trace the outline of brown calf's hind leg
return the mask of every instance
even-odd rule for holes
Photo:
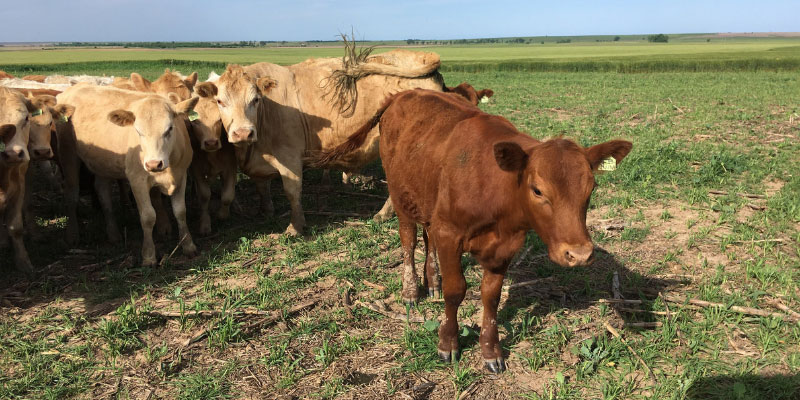
[[[497,312],[504,276],[507,269],[508,263],[504,263],[496,268],[483,267],[483,277],[481,285],[481,297],[483,308],[483,315],[480,338],[479,339],[482,355],[484,359],[486,367],[491,373],[500,373],[506,370],[505,362],[503,358],[502,351],[499,341],[497,325]]]
[[[428,290],[428,298],[439,298],[441,295],[441,286],[439,276],[439,265],[435,247],[432,240],[429,236],[426,228],[423,228],[422,234],[425,247],[425,262],[424,285]]]
[[[406,218],[402,218],[399,222],[399,233],[403,252],[402,297],[406,304],[413,305],[416,301],[418,297],[418,279],[415,268],[415,252],[417,237],[416,238],[417,228],[416,223]]]
[[[439,257],[442,279],[442,286],[445,305],[445,318],[439,329],[439,337],[438,352],[441,358],[446,362],[456,361],[459,357],[458,330],[458,309],[465,296],[466,290],[466,283],[461,266],[461,256],[462,250],[459,244],[452,240],[444,240],[440,237],[435,237],[436,249]]]

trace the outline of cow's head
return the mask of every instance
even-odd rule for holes
[[[182,102],[192,97],[192,92],[198,76],[196,72],[194,72],[184,79],[179,72],[166,69],[164,73],[156,81],[151,82],[137,73],[132,73],[130,77],[130,83],[136,90],[144,92],[151,92],[159,94],[166,97],[171,93],[175,93]]]
[[[4,139],[4,147],[0,155],[0,161],[8,163],[19,163],[31,160],[27,149],[28,145],[32,114],[38,109],[32,102],[21,93],[4,88],[0,88],[0,129],[3,133],[3,136],[10,139]]]
[[[194,118],[190,118],[191,122],[191,133],[200,146],[203,151],[211,152],[219,150],[222,145],[222,138],[223,128],[219,109],[215,97],[217,94],[217,88],[213,83],[207,82],[199,83],[195,88],[195,93],[201,97],[194,109],[197,114]]]
[[[169,167],[169,157],[176,142],[181,137],[187,134],[184,120],[197,104],[198,98],[194,97],[174,105],[168,100],[159,96],[149,96],[131,104],[129,110],[116,110],[109,113],[108,120],[115,124],[123,127],[130,126],[138,133],[141,150],[140,154],[142,165],[147,172],[161,172]]]
[[[51,147],[51,137],[55,127],[54,121],[64,118],[69,118],[73,113],[75,109],[72,105],[58,104],[55,97],[48,95],[33,96],[29,92],[28,99],[37,109],[31,115],[31,122],[29,135],[29,139],[27,147],[32,160],[39,160],[50,159],[53,155],[53,151]]]
[[[468,83],[464,82],[455,87],[446,87],[446,91],[454,93],[460,95],[470,103],[477,106],[484,97],[492,97],[494,93],[491,89],[483,89],[478,91],[472,86]]]
[[[229,65],[224,73],[217,82],[218,92],[216,98],[222,122],[228,134],[228,141],[235,145],[245,145],[257,141],[257,119],[259,103],[277,84],[273,79],[266,77],[257,78],[250,76],[240,65]]]
[[[499,167],[505,171],[517,174],[517,185],[516,200],[522,209],[526,219],[547,246],[550,259],[563,266],[580,266],[592,263],[593,245],[586,226],[586,216],[590,198],[595,186],[594,173],[606,158],[613,157],[618,164],[631,151],[632,143],[620,140],[611,141],[585,148],[565,139],[553,139],[525,149],[515,142],[499,142],[494,144],[494,156]]]

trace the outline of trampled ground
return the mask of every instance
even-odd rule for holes
[[[481,272],[469,257],[463,258],[469,289],[461,311],[463,360],[447,366],[436,358],[436,330],[443,303],[424,299],[409,313],[416,322],[401,321],[407,312],[399,299],[399,244],[395,220],[376,225],[368,217],[380,208],[386,192],[379,164],[373,165],[359,183],[322,189],[318,172],[308,172],[303,197],[309,223],[307,238],[295,239],[280,235],[288,222],[288,206],[276,182],[273,186],[276,218],[255,217],[258,202],[250,181],[242,180],[237,196],[242,209],[232,220],[216,224],[218,234],[197,240],[204,254],[194,261],[175,256],[159,269],[136,267],[141,232],[134,211],[119,210],[128,235],[124,250],[103,244],[102,221],[84,200],[85,236],[78,250],[61,244],[63,217],[60,203],[43,183],[34,198],[44,241],[28,241],[35,265],[46,266],[39,281],[16,279],[0,288],[0,398],[323,398],[384,399],[524,398],[791,399],[800,397],[800,326],[777,303],[800,312],[800,120],[800,84],[796,72],[645,73],[641,74],[487,72],[478,74],[446,73],[448,85],[463,81],[495,90],[495,97],[481,108],[509,118],[518,128],[540,139],[564,134],[585,145],[617,137],[633,140],[635,148],[616,171],[600,176],[587,221],[598,248],[598,261],[591,267],[566,270],[547,261],[542,243],[531,233],[524,255],[510,271],[499,317],[510,371],[498,376],[485,373],[476,340],[481,308],[477,295]],[[779,317],[742,314],[729,306],[747,307],[788,316]],[[612,280],[616,272],[622,297],[635,302],[613,304]],[[725,305],[719,308],[690,304],[680,299],[695,299]],[[160,244],[161,253],[169,253],[177,242],[173,236]]]

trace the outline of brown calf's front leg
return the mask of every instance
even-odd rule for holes
[[[235,196],[236,170],[228,166],[227,165],[221,174],[222,185],[221,198],[221,203],[217,213],[217,219],[224,220],[230,217],[230,207],[234,200]],[[271,198],[270,200],[270,206],[271,204]]]
[[[484,265],[483,272],[483,277],[481,285],[481,297],[483,308],[483,315],[480,338],[479,340],[482,354],[487,369],[493,373],[502,373],[506,368],[499,342],[497,323],[497,310],[500,299],[504,276],[508,266],[507,261],[498,266],[493,268]]]
[[[446,362],[456,361],[459,357],[458,330],[458,309],[466,294],[466,282],[461,265],[461,258],[462,248],[456,241],[435,237],[435,241],[439,258],[442,277],[442,286],[445,305],[445,318],[439,329],[439,337],[438,352],[441,358]]]
[[[417,230],[416,224],[403,216],[399,222],[399,235],[403,252],[402,297],[406,304],[413,305],[416,301],[418,297],[418,279],[415,268],[415,250],[417,238],[416,236]]]
[[[112,179],[104,178],[99,176],[95,176],[94,186],[105,218],[107,239],[112,243],[117,243],[121,241],[121,235],[113,212],[111,194],[111,187]]]
[[[158,188],[152,188],[150,193],[151,203],[156,213],[156,223],[155,227],[158,240],[164,240],[168,239],[172,232],[172,225],[168,214],[163,202],[163,196],[161,192]]]
[[[274,214],[274,207],[273,202],[271,198],[271,189],[270,191],[271,180],[257,179],[255,182],[256,188],[260,198],[260,207],[261,213],[268,217],[272,217]]]
[[[439,265],[435,247],[432,240],[429,236],[426,228],[423,229],[422,235],[425,246],[425,263],[424,280],[423,284],[428,290],[428,298],[439,298],[441,295],[441,286],[439,276]]]
[[[195,168],[192,168],[200,211],[200,220],[199,235],[207,235],[211,233],[211,225],[209,209],[211,190],[209,182],[204,173]]]

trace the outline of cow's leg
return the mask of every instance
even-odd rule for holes
[[[152,206],[153,206],[156,213],[156,223],[155,227],[158,240],[166,240],[172,234],[172,225],[165,207],[163,203],[163,196],[159,189],[153,188],[150,193]]]
[[[388,198],[382,208],[373,218],[377,222],[383,222],[391,219],[394,213],[394,209],[391,198]]]
[[[415,251],[417,239],[417,226],[414,221],[404,216],[399,219],[399,233],[403,254],[402,293],[402,297],[405,302],[412,305],[418,300],[418,286],[419,282],[415,267]]]
[[[150,189],[145,182],[137,183],[131,182],[131,189],[135,198],[140,218],[140,223],[143,231],[142,246],[142,266],[147,267],[152,267],[156,265],[156,253],[153,238],[153,228],[156,222],[156,212],[153,207],[151,202]]]
[[[298,157],[282,160],[275,159],[273,167],[277,169],[281,176],[283,187],[291,208],[291,219],[290,224],[287,228],[285,233],[294,236],[302,234],[305,224],[305,219],[301,203],[302,181],[303,172],[302,171],[302,160]]]
[[[199,235],[207,235],[211,233],[211,224],[209,211],[209,207],[211,195],[211,190],[210,185],[203,173],[199,173],[193,169],[194,180],[197,192],[197,196],[200,209],[200,220]]]
[[[231,168],[223,168],[221,175],[222,186],[221,197],[221,202],[220,207],[217,213],[217,218],[221,220],[229,218],[230,214],[230,207],[234,200],[235,196],[236,174],[236,170]]]
[[[130,199],[131,191],[130,185],[128,183],[126,179],[117,180],[120,199],[120,204],[123,209],[129,209],[131,205]]]
[[[79,244],[79,222],[77,216],[77,209],[79,198],[80,174],[80,162],[78,158],[74,147],[67,147],[68,142],[59,135],[59,157],[60,165],[64,180],[64,201],[66,209],[67,222],[65,239],[68,245],[73,246]]]
[[[509,262],[495,263],[482,262],[483,268],[483,278],[481,284],[481,297],[483,308],[483,315],[480,338],[479,339],[481,350],[487,369],[493,373],[499,373],[505,371],[506,367],[499,341],[497,325],[497,311],[500,298],[503,281]]]
[[[326,187],[331,186],[331,181],[330,174],[331,170],[329,169],[324,169],[322,173],[321,184]]]
[[[438,353],[445,362],[456,361],[459,356],[458,331],[458,309],[465,296],[466,290],[466,283],[461,266],[461,256],[462,250],[457,241],[446,236],[433,234],[439,259],[442,277],[442,288],[445,305],[445,318],[439,329],[439,336]]]
[[[178,238],[181,244],[183,254],[189,257],[193,257],[197,255],[197,248],[193,241],[187,225],[186,216],[185,194],[186,182],[186,176],[184,175],[183,179],[171,197],[172,209],[178,224],[179,235]]]
[[[12,197],[6,206],[5,215],[5,220],[7,228],[15,253],[15,265],[18,270],[27,274],[33,274],[34,270],[24,244],[24,232],[22,210],[24,203],[25,183],[24,179],[25,175],[24,165],[16,168],[23,168],[18,176],[20,179],[20,190],[17,195]]]
[[[111,184],[114,180],[97,176],[96,175],[94,184],[96,193],[101,206],[102,211],[104,215],[106,224],[106,232],[109,242],[114,243],[120,242],[121,236],[113,212],[111,194]]]
[[[261,213],[268,217],[272,217],[274,214],[274,207],[271,196],[270,190],[271,180],[257,179],[255,181],[257,191],[259,195],[260,199],[260,207]]]
[[[438,298],[441,294],[441,287],[439,277],[439,269],[438,260],[435,247],[432,239],[427,233],[427,229],[423,228],[422,234],[425,247],[425,262],[424,285],[428,291],[428,296],[431,298]]]
[[[40,235],[40,230],[38,228],[31,208],[32,196],[32,186],[31,184],[34,180],[34,167],[40,163],[31,161],[25,177],[26,185],[23,208],[23,221],[26,232],[36,241]]]

